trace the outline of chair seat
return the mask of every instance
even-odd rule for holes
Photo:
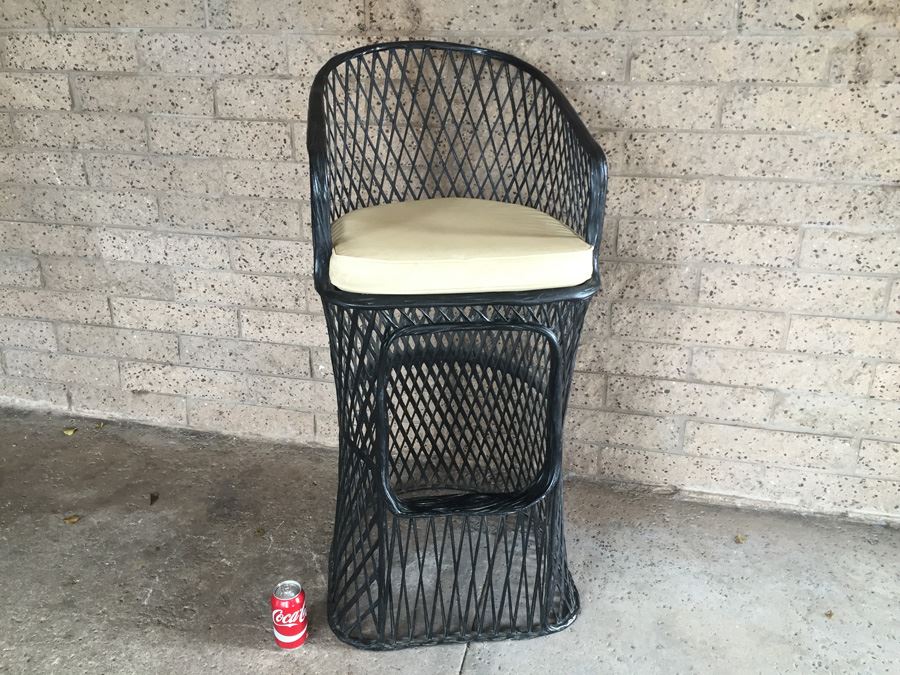
[[[359,209],[345,214],[332,225],[333,250],[330,262],[330,278],[333,285],[348,292],[397,295],[539,290],[574,286],[591,279],[593,267],[593,248],[560,222],[533,208],[501,202],[464,198],[436,198],[386,204]]]

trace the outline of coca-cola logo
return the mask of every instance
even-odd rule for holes
[[[305,607],[286,614],[283,609],[277,609],[273,610],[272,615],[273,622],[275,626],[292,627],[306,619],[306,608]]]

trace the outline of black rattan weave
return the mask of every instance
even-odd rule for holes
[[[328,621],[339,638],[359,647],[385,649],[445,642],[529,637],[561,630],[575,619],[580,603],[567,566],[562,516],[561,433],[577,343],[588,302],[599,286],[597,258],[606,188],[606,159],[559,90],[539,71],[514,57],[493,51],[439,42],[407,42],[373,45],[336,56],[316,75],[311,94],[308,134],[311,171],[316,288],[324,300],[336,386],[340,452],[337,505],[328,575]],[[447,196],[489,199],[531,206],[558,218],[595,248],[593,278],[577,287],[539,291],[471,294],[382,296],[344,292],[330,284],[331,223],[349,210],[389,202]]]

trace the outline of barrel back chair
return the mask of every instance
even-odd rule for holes
[[[335,635],[359,647],[383,649],[447,642],[530,637],[558,631],[574,621],[580,601],[567,564],[563,527],[561,475],[562,429],[577,344],[589,300],[599,288],[598,254],[607,181],[606,158],[557,87],[533,66],[505,53],[454,44],[418,41],[375,44],[335,56],[320,70],[312,85],[308,122],[315,285],[324,305],[336,388],[339,443],[337,503],[328,572],[328,618]]]

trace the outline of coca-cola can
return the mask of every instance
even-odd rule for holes
[[[308,624],[305,602],[305,594],[300,583],[292,580],[287,580],[278,584],[273,591],[271,599],[271,604],[274,636],[276,645],[284,649],[293,649],[302,645],[306,641]]]

